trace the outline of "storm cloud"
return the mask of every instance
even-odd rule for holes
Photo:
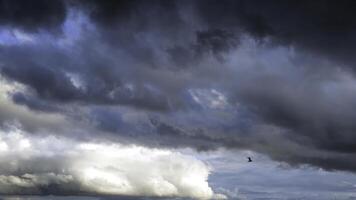
[[[19,0],[11,1],[5,0],[0,2],[0,14],[1,12],[0,20],[0,24],[3,25],[13,27],[18,27],[27,31],[38,31],[43,28],[48,29],[54,29],[61,30],[57,28],[62,24],[65,19],[66,15],[66,9],[64,1],[41,1],[27,2]]]
[[[278,1],[228,1],[158,1],[36,1],[30,5],[23,1],[0,1],[0,72],[1,76],[0,123],[4,130],[8,124],[16,124],[32,137],[40,135],[65,137],[80,142],[113,142],[165,149],[192,148],[198,151],[214,151],[220,148],[235,150],[251,150],[295,167],[307,165],[332,170],[356,171],[356,162],[353,158],[356,151],[355,119],[356,79],[354,69],[355,59],[352,53],[355,49],[356,5],[354,1]],[[49,170],[46,175],[11,175],[2,178],[4,183],[37,180],[48,182],[66,181],[68,177],[55,175]]]

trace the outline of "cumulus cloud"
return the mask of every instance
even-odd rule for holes
[[[0,167],[0,193],[5,194],[76,194],[107,195],[148,196],[159,197],[186,197],[202,199],[212,198],[214,194],[207,181],[210,170],[207,165],[193,157],[185,155],[175,151],[151,148],[133,145],[126,146],[117,143],[107,144],[102,143],[80,142],[65,138],[52,136],[44,137],[32,136],[13,126],[4,131],[0,131],[0,156],[1,160]]]

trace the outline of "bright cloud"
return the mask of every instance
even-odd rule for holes
[[[11,194],[42,194],[47,192],[73,193],[109,195],[154,196],[167,196],[188,197],[202,199],[208,199],[222,196],[214,194],[207,181],[210,167],[195,158],[171,150],[153,149],[134,145],[126,146],[119,144],[88,143],[50,136],[42,137],[30,135],[15,127],[9,127],[7,131],[0,132],[0,173],[0,193]]]

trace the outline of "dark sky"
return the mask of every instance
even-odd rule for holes
[[[231,156],[249,154],[261,156],[276,166],[282,165],[302,173],[311,169],[334,173],[356,173],[356,133],[356,79],[355,75],[356,27],[356,1],[337,0],[268,0],[264,1],[252,0],[195,0],[191,1],[141,0],[124,1],[78,0],[59,1],[55,0],[0,0],[0,157],[14,164],[0,163],[0,194],[54,194],[87,195],[110,194],[148,196],[211,197],[212,191],[206,179],[211,169],[200,157],[206,154],[213,157],[222,151]],[[185,167],[191,161],[197,170],[197,186],[181,181],[194,171]],[[136,180],[146,167],[150,169],[143,179],[155,180],[161,191],[153,187],[151,182]],[[168,168],[178,165],[182,168],[162,173],[157,171]],[[79,174],[80,169],[88,169],[89,175]],[[235,168],[230,174],[241,174]],[[102,159],[103,165],[92,164]],[[89,157],[93,148],[94,158]],[[173,178],[172,172],[180,172]],[[152,156],[143,156],[142,151]]]

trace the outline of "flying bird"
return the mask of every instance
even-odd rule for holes
[[[248,162],[252,162],[252,161],[251,157],[246,157],[248,158]]]

